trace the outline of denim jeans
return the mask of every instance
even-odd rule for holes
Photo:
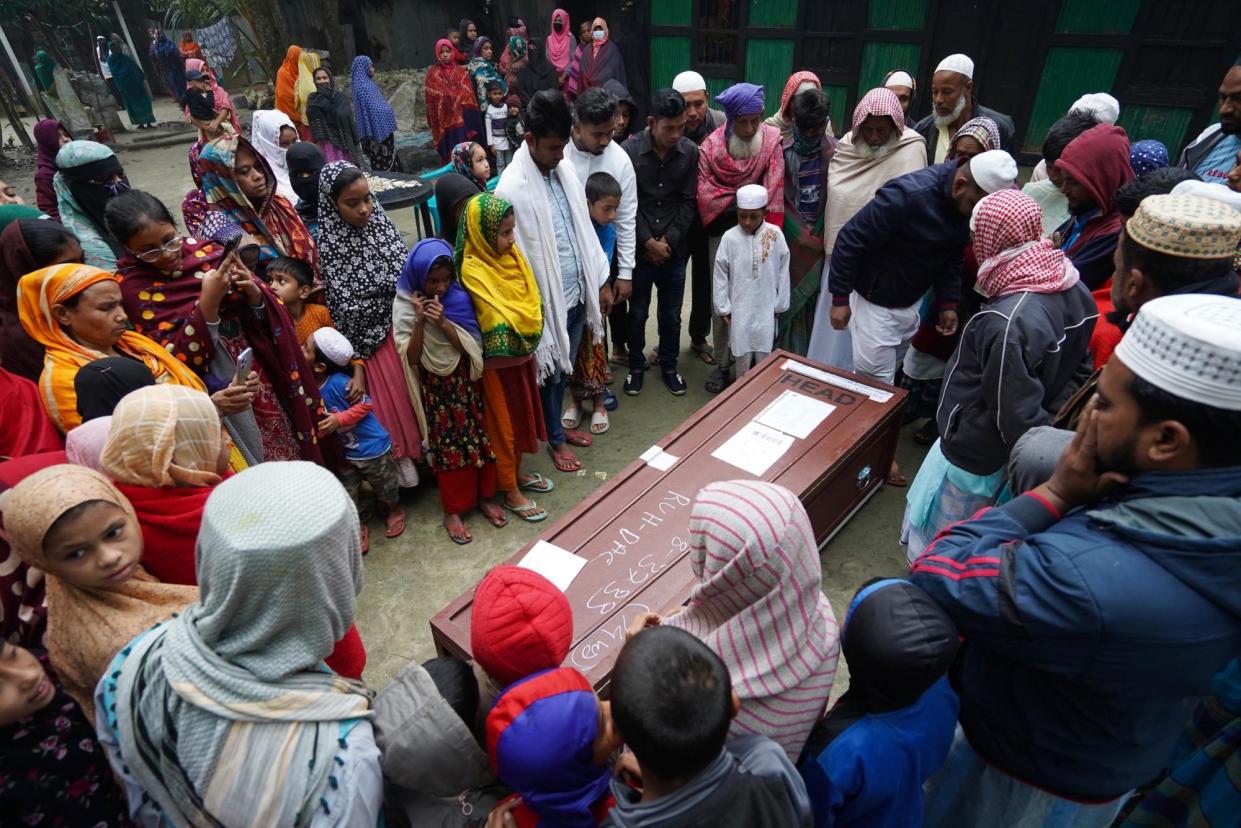
[[[640,259],[633,273],[633,284],[629,310],[628,346],[631,371],[642,371],[646,364],[644,351],[646,327],[653,292],[658,289],[657,328],[659,341],[658,358],[660,370],[665,373],[676,371],[679,351],[679,337],[681,326],[681,310],[684,296],[686,259],[672,259],[662,265],[654,265]]]
[[[540,394],[549,445],[555,447],[563,445],[566,439],[561,422],[565,389],[568,378],[566,374],[558,372],[552,377],[548,378],[540,388]],[[568,357],[570,364],[574,364],[582,336],[585,317],[585,303],[580,303],[570,309],[567,315],[567,323],[570,349]]]

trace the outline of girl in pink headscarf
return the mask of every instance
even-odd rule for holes
[[[229,119],[237,136],[243,134],[235,112],[230,94],[218,83],[215,73],[205,61],[194,58],[186,59],[186,71],[197,71],[205,75],[208,79],[213,95],[214,104],[217,111],[223,109],[229,110]],[[184,110],[188,118],[189,112],[188,105]]]
[[[551,33],[547,37],[545,41],[545,50],[547,58],[556,69],[559,76],[559,85],[563,87],[568,78],[570,65],[575,47],[575,39],[571,30],[569,14],[561,9],[556,9],[552,15]]]

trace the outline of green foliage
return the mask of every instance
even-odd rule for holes
[[[107,0],[5,0],[0,5],[0,20],[28,25],[37,22],[49,27],[70,27],[75,28],[90,23],[96,28],[106,28],[111,17],[111,8]]]

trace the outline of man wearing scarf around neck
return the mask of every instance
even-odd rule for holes
[[[764,87],[740,82],[721,93],[716,100],[724,109],[726,121],[702,143],[699,156],[698,207],[701,220],[709,240],[709,262],[712,270],[720,240],[726,231],[736,225],[735,194],[740,187],[756,183],[767,189],[769,209],[766,220],[777,227],[782,227],[784,218],[784,160],[778,128],[762,123],[765,112]],[[717,393],[732,382],[731,363],[726,324],[717,316],[712,316],[712,344],[716,370],[706,384],[708,392]]]

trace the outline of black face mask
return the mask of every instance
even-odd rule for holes
[[[563,22],[559,19],[557,19],[554,24],[553,29],[558,33],[562,32],[564,27]]]

